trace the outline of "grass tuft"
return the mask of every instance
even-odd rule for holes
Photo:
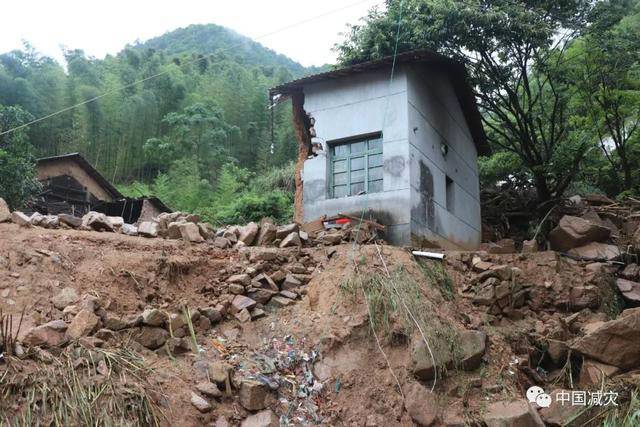
[[[159,426],[161,412],[150,395],[151,386],[147,379],[151,370],[139,355],[125,348],[109,350],[97,349],[89,350],[83,347],[68,347],[50,364],[33,366],[30,361],[25,361],[25,368],[33,372],[25,373],[22,369],[10,367],[0,379],[0,426],[25,426],[38,425],[57,426],[80,425],[103,426]]]
[[[390,272],[390,277],[380,272],[356,272],[340,285],[341,292],[353,297],[361,293],[360,288],[364,290],[370,305],[372,325],[376,332],[390,342],[396,341],[396,336],[400,333],[407,337],[412,336],[417,330],[419,325],[430,343],[437,360],[439,355],[452,354],[456,368],[461,360],[459,336],[457,330],[451,325],[441,320],[438,316],[436,306],[425,295],[422,283],[418,282],[404,267],[399,267]],[[441,279],[447,274],[437,270],[428,276]]]

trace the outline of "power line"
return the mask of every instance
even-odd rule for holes
[[[0,132],[0,136],[5,135],[30,126],[37,123],[87,104],[94,102],[106,96],[137,85],[166,74],[172,70],[166,70],[161,72],[119,87],[110,90],[94,97],[38,118],[26,123],[3,132]],[[290,29],[345,10],[374,0],[361,0],[359,1],[312,17],[285,26],[273,31],[261,35],[252,39],[255,41],[271,36]],[[183,63],[188,64],[198,62],[205,58],[199,57]],[[223,52],[231,50],[241,45],[240,42],[238,45],[219,50],[218,52]],[[377,5],[382,2],[378,0]]]

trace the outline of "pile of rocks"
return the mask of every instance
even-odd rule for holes
[[[337,245],[343,242],[357,240],[361,244],[377,238],[376,228],[365,222],[356,227],[348,223],[339,228],[324,230],[311,229],[307,230],[295,223],[277,226],[267,218],[259,224],[251,222],[243,226],[234,225],[221,228],[217,230],[210,224],[202,221],[198,215],[180,212],[164,213],[150,221],[144,221],[137,225],[127,224],[122,217],[113,217],[97,212],[90,212],[81,218],[66,214],[52,215],[43,215],[36,212],[30,216],[18,211],[11,213],[2,199],[0,199],[0,222],[11,221],[19,225],[27,227],[37,226],[45,228],[68,228],[106,232],[113,232],[150,238],[180,239],[190,243],[201,243],[208,242],[221,249],[255,246],[278,247],[282,248],[324,245]]]
[[[149,308],[136,315],[118,316],[111,312],[113,301],[102,304],[97,297],[87,294],[82,297],[71,287],[64,288],[50,300],[58,315],[58,319],[33,328],[27,333],[22,343],[28,346],[53,347],[62,345],[69,341],[81,339],[92,346],[98,346],[124,329],[131,332],[133,339],[147,349],[176,354],[191,350],[190,333],[186,313],[195,333],[205,333],[225,318],[236,319],[241,322],[247,322],[265,316],[266,312],[293,304],[307,292],[307,285],[316,266],[315,262],[308,253],[274,248],[244,248],[240,250],[241,261],[228,271],[225,281],[216,288],[215,296],[210,299],[210,306],[174,313],[158,308]]]
[[[529,289],[531,285],[522,282],[522,272],[519,268],[506,265],[500,265],[485,261],[477,255],[471,258],[471,269],[478,274],[471,279],[463,290],[463,295],[472,299],[473,303],[480,306],[486,306],[489,314],[496,315],[501,314],[516,317],[518,309],[524,306],[529,296]]]

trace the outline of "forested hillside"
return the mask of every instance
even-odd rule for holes
[[[222,171],[235,174],[228,181],[241,188],[245,185],[251,172],[283,167],[297,154],[291,126],[290,111],[285,105],[275,109],[273,138],[267,92],[269,87],[314,70],[307,70],[296,62],[228,29],[214,25],[199,25],[180,29],[142,43],[128,46],[116,55],[100,59],[89,57],[79,50],[65,50],[66,67],[40,55],[29,46],[0,56],[0,105],[13,110],[4,114],[3,130],[107,93],[104,97],[4,137],[31,141],[33,156],[45,156],[80,151],[107,177],[119,185],[134,183],[129,192],[155,192],[179,209],[197,210],[212,206],[212,194],[231,191],[217,186]],[[139,84],[132,82],[149,79]]]

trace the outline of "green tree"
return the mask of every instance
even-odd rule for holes
[[[640,2],[636,0],[610,0],[598,4],[593,13],[593,24],[589,27],[584,36],[574,42],[568,50],[567,56],[566,75],[575,86],[576,92],[573,100],[576,126],[589,131],[594,136],[612,169],[614,178],[617,182],[618,191],[631,189],[636,183],[632,177],[638,165],[633,161],[632,144],[637,139],[640,123]]]
[[[482,112],[484,124],[491,143],[499,151],[512,152],[520,158],[536,188],[538,201],[543,203],[562,195],[571,182],[588,150],[590,141],[568,138],[568,103],[570,88],[559,76],[559,66],[564,59],[567,43],[578,35],[585,26],[591,2],[586,0],[528,0],[516,2],[508,0],[404,0],[405,10],[400,11],[400,1],[389,1],[387,11],[372,10],[365,20],[365,24],[352,27],[346,41],[337,47],[342,63],[352,63],[393,53],[395,27],[400,19],[401,27],[399,43],[400,52],[417,48],[430,48],[466,64]]]
[[[6,201],[11,209],[17,209],[25,205],[41,188],[35,177],[35,163],[32,153],[32,149],[25,131],[20,130],[0,136],[0,197]],[[31,116],[19,107],[8,107],[0,106],[0,133],[14,128],[32,120]]]

